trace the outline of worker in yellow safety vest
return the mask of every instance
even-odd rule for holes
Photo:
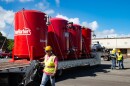
[[[43,70],[44,73],[43,74],[41,84],[40,86],[45,86],[46,82],[50,79],[51,83],[52,86],[55,86],[55,76],[57,68],[58,63],[58,59],[57,58],[52,52],[52,47],[50,46],[46,46],[45,49],[46,55],[44,57],[44,61],[41,63],[44,63],[45,66]]]
[[[123,60],[123,56],[120,50],[118,50],[117,58],[119,66],[118,65],[119,69],[124,69]]]
[[[110,54],[111,60],[112,62],[111,67],[112,71],[114,69],[116,69],[116,57],[117,59],[116,51],[117,50],[113,49]]]

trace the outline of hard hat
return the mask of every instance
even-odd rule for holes
[[[45,51],[52,51],[52,47],[50,46],[46,46],[45,49]]]
[[[114,51],[117,49],[113,48]]]
[[[119,49],[118,52],[121,52]]]
[[[115,54],[116,50],[114,47],[112,51],[113,52],[114,52]]]
[[[111,50],[113,51],[110,53],[114,54],[115,52],[115,50]]]

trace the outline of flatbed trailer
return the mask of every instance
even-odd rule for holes
[[[0,80],[1,80],[0,82],[0,86],[18,86],[18,85],[22,80],[25,74],[29,69],[31,65],[31,62],[30,62],[26,60],[18,60],[14,62],[9,62],[9,60],[5,60],[7,61],[0,61]],[[81,66],[91,66],[100,65],[101,63],[101,57],[102,53],[100,52],[93,52],[91,55],[93,56],[90,58],[79,59],[71,60],[59,61],[58,66],[58,70],[62,70],[63,71],[64,69],[76,67]]]
[[[91,52],[92,58],[77,59],[70,60],[60,61],[59,60],[58,69],[64,69],[74,67],[88,65],[88,66],[92,66],[96,65],[101,64],[101,58],[102,52],[93,52],[92,54]],[[12,59],[3,59],[5,60],[1,60],[0,63],[0,73],[7,72],[21,72],[19,71],[24,72],[26,72],[27,69],[30,65],[30,61],[24,60],[17,60],[13,62],[10,62],[8,61]]]

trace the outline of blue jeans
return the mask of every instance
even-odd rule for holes
[[[119,66],[119,69],[124,69],[123,60],[119,60],[118,62]]]
[[[55,78],[53,76],[53,78],[49,75],[48,75],[45,73],[43,73],[41,84],[40,86],[45,86],[45,85],[50,78],[51,84],[51,86],[55,86]]]
[[[112,63],[111,68],[114,69],[116,68],[116,59],[114,58],[112,58]]]

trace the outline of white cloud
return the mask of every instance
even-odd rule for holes
[[[12,24],[14,19],[14,12],[9,10],[6,10],[1,7],[0,8],[0,30],[5,28],[6,24]]]
[[[83,23],[81,25],[85,27],[89,27],[89,23],[85,22],[81,22]]]
[[[98,26],[99,26],[97,22],[98,21],[94,21],[89,23],[85,22],[81,22],[83,23],[81,25],[89,28],[95,31],[96,29],[97,31]]]
[[[60,3],[60,0],[55,0],[57,5],[58,7]]]
[[[1,7],[0,8],[0,30],[5,37],[7,33],[3,30],[11,29],[13,28],[8,28],[9,24],[10,25],[12,26],[13,24],[14,16],[14,12],[10,10],[6,10]]]
[[[80,24],[79,18],[69,18],[66,16],[60,15],[62,14],[57,14],[56,17],[58,18],[62,18],[69,21],[70,22],[72,22],[76,24]]]
[[[103,33],[106,34],[111,34],[115,33],[115,30],[113,29],[109,29],[111,30],[104,30]]]
[[[97,29],[99,25],[98,25],[97,21],[95,21],[88,23],[85,21],[81,23],[80,23],[80,19],[78,18],[69,18],[66,16],[60,15],[62,14],[57,14],[56,17],[61,18],[62,18],[69,21],[70,22],[72,22],[76,24],[80,24],[82,26],[88,27],[89,28],[93,30],[96,30]]]
[[[98,24],[97,21],[92,21],[94,22],[89,23],[89,27],[93,30],[96,30],[98,28]]]
[[[94,32],[95,30],[96,37],[101,38],[105,37],[103,38],[110,37],[108,38],[119,37],[130,37],[130,34],[120,34],[116,33],[115,29],[106,29],[102,31],[99,32],[97,29],[98,29],[99,25],[97,22],[98,21],[94,21],[89,23],[85,21],[80,23],[80,22],[79,18],[69,18],[66,16],[60,15],[62,14],[57,14],[56,17],[65,19],[66,20],[67,20],[76,24],[81,24],[79,25],[87,27],[93,30]]]
[[[60,15],[62,14],[57,14],[56,17],[58,18],[62,18],[66,20],[68,20],[70,19],[66,16]]]
[[[120,34],[122,35],[118,35],[118,37],[130,37],[130,34]]]
[[[34,5],[38,8],[38,9],[43,10],[47,9],[49,7],[49,3],[44,0],[43,2],[40,2]]]
[[[0,30],[3,30],[4,29],[6,25],[4,21],[0,20]]]
[[[113,29],[108,29],[104,30],[99,32],[100,31],[94,31],[95,35],[96,33],[96,38],[109,38],[122,37],[130,37],[130,34],[121,34],[115,33],[117,32]]]
[[[117,34],[116,34],[114,29],[105,29],[107,30],[99,31],[101,32],[95,31],[95,33],[97,38],[102,38],[105,37],[103,38],[109,37],[114,38],[112,37],[117,37],[119,35]]]
[[[8,24],[12,24],[14,19],[14,12],[12,11],[6,11],[5,15],[3,17],[6,23]]]
[[[54,10],[52,9],[48,10],[45,10],[45,13],[49,15],[49,14],[53,14],[54,12]]]
[[[35,7],[39,10],[40,10],[49,15],[49,14],[53,14],[55,11],[54,10],[49,8],[49,2],[46,1],[48,0],[42,0],[42,1],[36,4],[35,3]]]
[[[34,0],[19,0],[20,2],[24,3],[25,2],[29,2]]]
[[[10,2],[14,2],[14,0],[0,0],[8,3]]]
[[[72,22],[76,24],[80,24],[80,22],[79,18],[70,18],[68,21]]]
[[[59,14],[56,15],[57,18],[61,18],[69,21],[70,22],[72,22],[76,24],[81,24],[79,25],[87,27],[93,30],[96,35],[97,38],[103,38],[110,37],[108,38],[119,37],[130,37],[130,34],[119,34],[114,30],[116,29],[106,29],[102,31],[99,32],[97,29],[99,28],[99,25],[97,21],[96,20],[88,23],[88,22],[85,21],[81,22],[79,18],[70,18],[66,16]]]

